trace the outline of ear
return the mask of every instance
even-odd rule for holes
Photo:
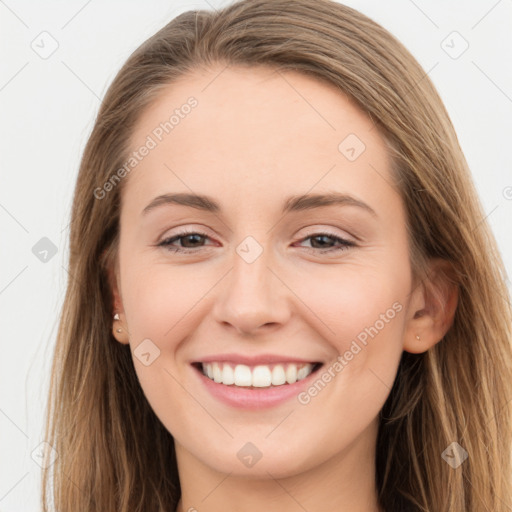
[[[119,273],[117,267],[115,269],[113,265],[109,265],[107,269],[109,286],[112,294],[112,302],[114,311],[112,313],[112,332],[117,341],[123,344],[129,344],[129,333],[127,327],[122,298],[118,285],[119,279]],[[119,318],[113,318],[116,313]]]
[[[454,276],[452,265],[446,260],[437,258],[431,260],[429,264],[429,271],[426,278],[412,290],[409,310],[410,316],[407,321],[404,333],[404,350],[411,353],[423,353],[432,347],[440,341],[452,325],[458,301],[458,286]]]

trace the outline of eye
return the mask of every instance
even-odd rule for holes
[[[184,231],[172,237],[166,239],[156,245],[164,247],[171,252],[178,253],[184,253],[194,251],[194,249],[201,248],[201,246],[196,245],[201,242],[201,239],[210,238],[206,233],[194,231]],[[176,247],[171,244],[180,239],[183,246],[183,241],[185,241],[185,248]],[[192,246],[188,246],[189,243]]]
[[[313,248],[305,248],[310,252],[323,254],[326,253],[343,251],[347,249],[356,245],[355,243],[351,242],[331,233],[325,232],[320,233],[316,233],[309,235],[301,241],[305,241],[311,239],[313,245],[318,244],[319,242],[320,248],[311,247]],[[329,246],[328,238],[335,242],[339,244],[337,247]],[[325,244],[327,238],[327,249]]]

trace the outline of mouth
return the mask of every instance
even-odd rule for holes
[[[215,383],[234,388],[257,389],[281,387],[291,385],[306,378],[320,369],[323,363],[319,362],[303,363],[297,363],[291,362],[287,363],[267,364],[249,365],[224,362],[209,361],[192,363],[192,366],[203,375]]]

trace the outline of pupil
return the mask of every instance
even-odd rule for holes
[[[326,235],[321,235],[317,236],[312,239],[314,243],[315,240],[322,239],[325,241],[325,239],[329,239],[330,237]],[[324,244],[320,244],[320,248],[323,248],[321,247],[326,245]]]
[[[196,242],[201,241],[202,235],[194,234],[189,234],[191,235],[187,235],[184,239],[186,241],[192,239],[190,238],[194,238],[197,240],[195,240]],[[194,243],[193,240],[192,243]]]

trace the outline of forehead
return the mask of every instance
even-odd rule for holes
[[[158,99],[142,113],[131,140],[131,148],[136,151],[151,139],[153,147],[130,174],[126,188],[126,200],[135,201],[143,208],[141,201],[172,190],[201,192],[219,196],[230,192],[230,203],[256,207],[264,197],[266,202],[277,196],[337,190],[342,191],[350,190],[355,195],[377,198],[396,193],[391,186],[390,164],[384,142],[368,115],[362,111],[336,86],[294,71],[278,71],[265,67],[228,67],[220,66],[198,70],[183,77],[163,90]]]

